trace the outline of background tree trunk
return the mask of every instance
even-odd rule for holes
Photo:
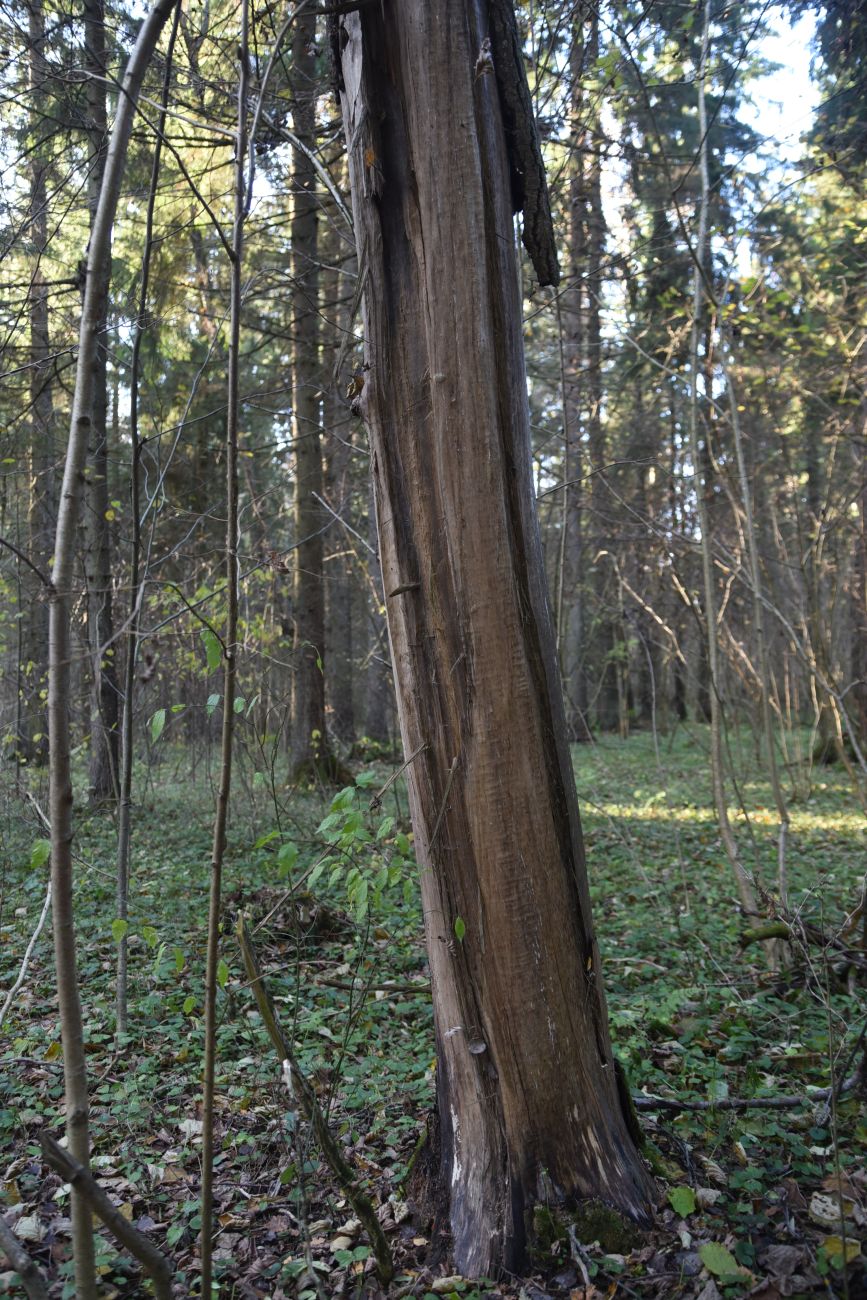
[[[326,777],[329,762],[325,715],[325,606],[323,564],[323,530],[329,518],[317,499],[323,492],[320,422],[321,376],[319,358],[316,170],[309,154],[315,144],[316,62],[316,16],[311,13],[298,15],[292,41],[293,65],[293,112],[295,132],[301,146],[293,149],[292,267],[294,306],[293,387],[293,437],[295,456],[295,504],[294,653],[290,770],[295,778]]]
[[[87,634],[92,676],[91,696],[90,797],[95,802],[116,797],[118,788],[119,734],[119,689],[113,641],[112,575],[108,475],[107,315],[98,325],[93,387],[93,417],[89,441],[84,510],[85,549],[84,564],[87,600]],[[85,0],[85,66],[89,76],[87,91],[89,168],[88,198],[91,226],[95,220],[105,162],[107,139],[104,0]],[[111,247],[106,248],[106,263],[110,263]],[[100,272],[107,277],[108,265]]]
[[[407,772],[433,985],[442,1184],[449,1197],[455,1266],[467,1276],[519,1268],[535,1202],[596,1196],[639,1220],[648,1218],[652,1184],[632,1143],[618,1093],[595,939],[534,501],[520,304],[513,248],[510,173],[499,93],[520,114],[519,59],[501,60],[501,84],[484,59],[489,33],[499,42],[512,6],[489,4],[492,31],[474,0],[387,1],[341,20],[336,35],[342,51],[344,115],[360,263],[368,272],[364,319],[370,369],[361,402],[370,430],[384,582],[405,753],[426,747]],[[525,239],[538,231],[546,194],[525,195]]]
[[[332,226],[326,240],[325,259],[329,268],[323,276],[323,318],[329,321],[333,356],[327,370],[332,376],[323,396],[323,420],[326,438],[326,475],[328,499],[333,510],[349,523],[352,509],[354,449],[351,440],[357,423],[349,414],[345,402],[341,400],[333,374],[333,364],[349,325],[348,308],[352,289],[341,269],[342,245],[339,231]],[[345,529],[335,521],[328,536],[326,564],[327,580],[326,642],[329,649],[329,669],[325,685],[329,716],[333,733],[340,742],[351,747],[356,737],[353,689],[355,671],[354,644],[353,598],[358,576],[351,565],[352,543]]]
[[[45,575],[53,552],[56,512],[54,418],[52,400],[52,372],[48,317],[48,287],[42,262],[48,245],[48,206],[46,177],[49,167],[45,134],[52,126],[40,110],[47,92],[48,69],[45,59],[45,24],[41,0],[29,0],[29,41],[28,87],[34,114],[34,138],[30,167],[29,233],[33,256],[29,294],[30,336],[30,390],[31,434],[29,450],[28,556]],[[48,664],[49,610],[46,591],[31,570],[24,570],[22,586],[27,599],[22,641],[21,694],[19,717],[19,755],[24,762],[43,764],[47,758],[48,734],[46,677]]]
[[[564,462],[563,557],[563,585],[558,606],[558,626],[560,633],[560,656],[569,740],[586,741],[590,736],[587,717],[587,637],[585,599],[586,562],[584,532],[584,506],[585,490],[582,433],[587,405],[585,366],[587,354],[587,262],[586,177],[589,150],[593,147],[590,109],[585,101],[584,86],[588,55],[584,9],[580,6],[574,24],[570,63],[572,127],[575,151],[569,188],[569,287],[563,292],[562,309]]]

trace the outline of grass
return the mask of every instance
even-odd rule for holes
[[[703,728],[681,728],[674,737],[603,740],[573,751],[596,921],[602,949],[613,1037],[634,1091],[698,1101],[796,1094],[833,1084],[849,1057],[865,1017],[864,990],[827,948],[796,945],[792,967],[769,976],[757,949],[738,945],[744,925],[713,817]],[[392,771],[381,763],[359,771],[360,786],[330,809],[316,793],[289,794],[241,748],[227,867],[227,914],[240,907],[264,924],[256,937],[281,1017],[350,1157],[384,1203],[404,1282],[426,1294],[426,1240],[404,1216],[402,1180],[435,1090],[432,1032],[418,902],[402,793],[393,788],[376,814],[368,813],[370,794]],[[114,824],[107,812],[81,819],[76,840],[80,962],[92,1091],[94,1164],[111,1195],[175,1258],[182,1293],[195,1293],[202,979],[214,756],[161,747],[138,776],[130,924],[130,1034],[121,1046],[113,1038]],[[578,1263],[561,1239],[539,1263],[536,1284],[545,1295],[581,1294],[585,1269],[597,1294],[696,1296],[712,1277],[723,1295],[742,1295],[769,1278],[764,1294],[866,1294],[860,1254],[844,1275],[839,1226],[819,1220],[816,1196],[843,1198],[848,1254],[863,1234],[865,1119],[853,1093],[824,1121],[817,1108],[642,1114],[649,1154],[668,1199],[645,1249],[619,1259],[590,1248]],[[216,1247],[221,1296],[354,1295],[369,1277],[365,1244],[310,1147],[252,1005],[228,925],[221,974]],[[54,1295],[70,1295],[65,1191],[40,1163],[38,1131],[62,1123],[59,1037],[48,935],[43,936],[4,1026],[0,1063],[0,1148],[10,1151],[0,1185],[5,1210],[29,1222],[29,1247],[56,1279]],[[793,803],[789,855],[792,907],[803,922],[831,933],[858,901],[864,870],[865,824],[841,771],[816,768],[809,797]],[[31,809],[8,787],[0,795],[0,990],[11,985],[44,897],[45,868],[30,868],[32,846],[43,834]],[[738,789],[731,811],[746,866],[772,892],[776,851],[773,803],[749,734],[729,738]],[[147,1295],[133,1268],[101,1237],[100,1264],[106,1297]],[[455,1284],[457,1294],[519,1296],[520,1286]],[[309,872],[301,900],[286,896],[288,884]]]

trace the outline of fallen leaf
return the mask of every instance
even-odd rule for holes
[[[721,1186],[726,1186],[728,1181],[725,1173],[719,1164],[713,1160],[708,1158],[700,1157],[701,1163],[709,1179]]]
[[[789,1245],[772,1245],[759,1255],[759,1264],[776,1278],[792,1276],[804,1261],[805,1255],[803,1248]]]
[[[793,1178],[787,1178],[782,1181],[782,1186],[786,1193],[786,1198],[790,1207],[796,1210],[806,1210],[808,1207],[808,1203],[801,1192],[799,1186]]]
[[[841,1219],[841,1206],[837,1196],[816,1192],[812,1197],[809,1206],[808,1213],[811,1220],[820,1226],[830,1228],[839,1227]],[[842,1210],[846,1213],[846,1203],[844,1202]]]
[[[20,1217],[13,1227],[13,1232],[21,1241],[41,1242],[46,1234],[46,1228],[37,1215],[29,1215]]]
[[[783,1300],[783,1294],[775,1282],[771,1279],[767,1279],[761,1283],[749,1293],[751,1300]]]
[[[694,1213],[697,1204],[695,1195],[691,1187],[685,1186],[668,1189],[668,1200],[674,1211],[681,1218],[685,1218]]]
[[[705,1242],[699,1249],[699,1254],[703,1263],[709,1272],[717,1276],[730,1276],[742,1274],[744,1272],[734,1256],[728,1248],[716,1242]]]
[[[861,1253],[861,1243],[857,1240],[847,1236],[845,1241],[838,1235],[828,1235],[824,1240],[822,1244],[833,1267],[841,1267],[844,1261],[851,1264]]]

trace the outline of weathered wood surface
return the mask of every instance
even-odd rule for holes
[[[359,264],[367,279],[363,306],[368,369],[359,405],[369,427],[383,572],[387,603],[403,742],[407,756],[425,746],[407,770],[432,974],[437,1043],[443,1172],[450,1196],[455,1265],[469,1275],[519,1267],[533,1203],[559,1197],[599,1197],[639,1220],[648,1217],[652,1185],[627,1131],[615,1080],[534,503],[509,159],[496,77],[485,67],[486,9],[472,0],[387,0],[341,19],[338,32]]]

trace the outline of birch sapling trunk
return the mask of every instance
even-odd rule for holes
[[[524,210],[524,237],[540,282],[555,283],[557,272],[547,195],[511,3],[488,0],[386,0],[339,19],[332,31],[342,66],[342,101],[361,274],[368,273],[363,312],[368,366],[360,406],[369,427],[384,584],[404,750],[415,758],[407,770],[432,980],[437,1052],[440,1190],[448,1203],[455,1267],[467,1277],[520,1268],[537,1205],[597,1198],[638,1221],[648,1221],[654,1189],[630,1134],[611,1050],[534,499],[520,303],[513,237],[512,196],[516,191]]]
[[[144,21],[125,74],[109,146],[97,212],[91,229],[70,430],[56,531],[50,600],[49,655],[49,761],[53,932],[63,1055],[67,1138],[69,1152],[86,1168],[89,1163],[89,1118],[87,1076],[77,970],[72,866],[73,804],[70,764],[69,704],[72,655],[71,619],[76,529],[82,494],[86,453],[93,420],[93,381],[95,352],[107,302],[109,263],[105,253],[110,241],[137,98],[159,35],[176,0],[159,0]],[[80,1300],[93,1300],[96,1294],[91,1213],[88,1204],[73,1190],[72,1209],[76,1296]]]

